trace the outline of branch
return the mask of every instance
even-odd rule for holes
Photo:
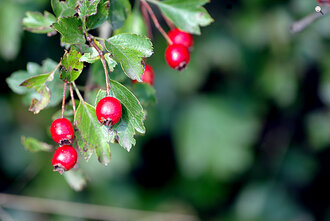
[[[98,205],[64,201],[31,197],[22,196],[7,194],[0,193],[0,205],[5,208],[28,211],[32,212],[41,213],[55,214],[75,217],[84,218],[92,220],[110,220],[114,221],[127,220],[150,220],[159,221],[163,220],[180,221],[198,221],[199,219],[195,216],[186,214],[154,212],[129,209]]]
[[[298,21],[294,22],[290,27],[291,34],[292,33],[297,33],[303,30],[312,23],[316,20],[322,17],[330,12],[330,8],[329,6],[325,6],[322,11],[318,12],[315,12]]]
[[[173,44],[173,43],[167,34],[163,29],[159,23],[156,16],[155,15],[153,11],[149,5],[145,0],[141,0],[141,2],[145,8],[146,8],[154,23],[156,28],[159,30],[168,43],[169,45]]]

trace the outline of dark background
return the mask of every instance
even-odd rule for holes
[[[291,34],[289,30],[291,23],[313,12],[317,2],[296,0],[284,1],[263,1],[259,0],[239,1],[214,0],[205,6],[216,22],[202,30],[202,36],[196,36],[190,66],[182,73],[171,70],[164,61],[165,40],[154,30],[154,54],[148,61],[154,68],[158,104],[147,108],[146,135],[137,138],[137,145],[128,153],[118,145],[111,145],[112,161],[108,167],[102,167],[93,156],[88,164],[81,160],[81,167],[85,169],[90,180],[84,191],[76,192],[69,187],[62,176],[51,171],[51,153],[30,153],[20,143],[21,136],[34,136],[46,142],[52,143],[48,130],[51,123],[51,117],[60,107],[44,110],[38,115],[33,115],[22,102],[22,97],[11,92],[5,80],[13,72],[26,69],[27,62],[39,63],[48,57],[58,62],[64,50],[59,45],[59,34],[52,37],[30,33],[22,30],[21,21],[25,11],[51,11],[49,2],[44,0],[1,0],[0,5],[0,108],[0,192],[5,193],[141,210],[195,214],[201,220],[242,221],[272,221],[285,220],[299,221],[330,220],[329,199],[330,171],[330,111],[329,17],[325,16],[300,33]],[[15,220],[85,220],[66,216],[34,213],[21,210],[4,208],[6,212]]]

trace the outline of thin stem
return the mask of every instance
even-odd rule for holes
[[[104,70],[105,74],[106,86],[106,90],[107,96],[110,96],[110,88],[112,91],[111,86],[109,80],[108,71],[106,63],[103,52],[101,50],[96,44],[91,37],[88,36],[87,39],[91,46],[92,46],[96,49],[99,54]]]
[[[154,23],[156,28],[159,30],[168,43],[169,45],[173,44],[173,43],[167,34],[163,29],[159,23],[156,16],[155,15],[149,4],[144,0],[141,0],[141,2],[145,8],[146,8]]]
[[[140,6],[140,7],[142,15],[147,27],[148,35],[149,39],[151,39],[152,41],[153,37],[151,25],[150,18],[149,20],[148,12],[146,8],[147,7],[142,7],[142,3]]]
[[[62,112],[61,117],[64,118],[65,105],[66,91],[67,84],[68,83],[64,82],[63,94],[62,101]]]
[[[79,90],[76,85],[74,81],[72,82],[71,82],[75,90],[78,97],[82,103],[86,103],[85,102],[82,96],[79,91]]]
[[[161,14],[164,19],[166,23],[169,27],[171,30],[172,30],[176,28],[174,24],[161,12]]]
[[[75,101],[73,92],[72,83],[70,83],[69,87],[70,91],[70,95],[72,100],[73,112],[75,117],[76,110]]]
[[[297,33],[303,30],[311,24],[316,20],[322,17],[330,12],[330,8],[329,6],[325,6],[324,8],[323,6],[322,12],[323,14],[316,12],[313,13],[307,16],[300,20],[295,22],[291,25],[290,29],[292,33]]]

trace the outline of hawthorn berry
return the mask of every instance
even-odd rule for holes
[[[188,49],[192,47],[194,43],[193,36],[189,33],[182,31],[177,28],[174,29],[168,32],[168,35],[170,39],[171,39],[174,44],[180,44],[188,48]]]
[[[330,0],[318,0],[316,1],[320,4],[330,4]]]
[[[108,126],[112,126],[119,122],[120,119],[122,114],[122,109],[121,104],[118,99],[117,99],[113,97],[105,97],[99,101],[96,107],[96,114],[97,118],[101,124]]]
[[[141,76],[143,82],[146,83],[150,84],[152,87],[154,83],[154,72],[151,66],[150,65],[146,65],[145,68],[144,72]],[[133,80],[133,83],[137,83],[137,81],[135,80]]]
[[[184,69],[188,64],[190,60],[190,54],[188,48],[182,45],[178,44],[173,44],[169,45],[165,52],[165,58],[169,66],[172,68],[180,71]]]
[[[61,145],[67,144],[71,144],[72,141],[74,137],[74,131],[73,127],[71,123],[68,119],[64,118],[59,118],[52,122],[50,129],[51,135],[53,139],[55,142],[60,144]]]
[[[53,156],[52,163],[54,170],[55,171],[59,172],[61,174],[65,171],[67,171],[74,167],[77,161],[77,153],[75,149],[71,146],[67,145],[62,145],[64,146],[60,146],[55,152]]]

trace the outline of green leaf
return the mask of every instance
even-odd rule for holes
[[[79,150],[83,155],[86,161],[88,161],[94,149],[99,161],[99,162],[106,166],[109,164],[111,156],[108,136],[106,127],[101,125],[100,124],[96,116],[96,112],[94,107],[88,103],[84,103],[80,102],[75,114],[74,121],[77,130],[76,137],[76,141],[78,145]]]
[[[79,52],[74,49],[71,49],[70,52],[65,54],[62,61],[62,66],[63,66],[61,70],[61,79],[67,82],[71,82],[77,79],[80,75],[84,67],[83,62],[80,62],[80,59],[82,56]]]
[[[19,85],[21,86],[25,86],[27,88],[33,88],[40,96],[40,98],[34,98],[31,103],[29,110],[37,114],[49,104],[51,96],[50,91],[46,84],[47,81],[53,81],[55,72],[52,73],[44,74],[43,74],[31,77],[27,79]]]
[[[147,36],[147,28],[145,24],[145,22],[141,14],[139,6],[135,6],[135,8],[132,13],[128,16],[123,26],[115,31],[115,34],[125,33],[129,33],[134,34],[143,35]]]
[[[87,19],[86,23],[87,29],[94,29],[98,27],[106,21],[108,17],[110,5],[109,0],[101,0],[97,8],[97,13],[94,15],[87,17]]]
[[[6,81],[10,88],[16,93],[21,94],[25,94],[24,100],[25,100],[27,104],[32,102],[34,99],[39,100],[43,98],[38,91],[37,93],[33,87],[24,87],[20,86],[22,82],[26,80],[32,78],[32,77],[36,77],[37,83],[42,79],[46,78],[45,75],[41,75],[44,73],[52,73],[57,65],[58,64],[50,59],[45,59],[43,63],[42,67],[37,64],[33,63],[27,63],[27,71],[20,71],[14,72],[11,76],[6,79]],[[62,87],[63,83],[59,77],[59,72],[57,69],[54,74],[55,76],[52,81],[50,77],[45,83],[45,87],[47,83],[50,93],[50,97],[49,106],[55,106],[61,101],[62,97]],[[42,86],[37,85],[38,89],[42,91]],[[47,97],[47,88],[45,94]]]
[[[47,151],[49,152],[53,150],[54,148],[54,147],[46,143],[38,141],[37,139],[30,137],[27,138],[23,136],[21,138],[22,145],[23,144],[26,149],[32,152]]]
[[[115,67],[117,64],[117,62],[110,57],[110,53],[106,53],[104,56],[105,59],[108,64],[109,68],[110,66],[110,71],[113,72],[115,68]]]
[[[84,53],[79,60],[80,62],[84,62],[93,63],[100,59],[99,54],[95,48],[94,47],[90,47],[88,50],[89,52]]]
[[[124,23],[128,16],[131,12],[131,6],[129,0],[110,0],[109,19],[112,26],[113,30],[115,30],[121,27]]]
[[[83,32],[82,23],[80,19],[75,17],[60,17],[57,22],[52,25],[52,27],[56,29],[61,35],[61,41],[62,43],[73,44],[81,44],[85,43],[84,33]]]
[[[115,81],[111,80],[112,96],[118,99],[122,105],[122,116],[120,121],[110,129],[110,142],[117,142],[129,152],[131,148],[136,142],[134,138],[135,132],[136,131],[140,133],[145,133],[145,128],[143,124],[145,117],[142,106],[133,93],[129,91],[126,87]],[[96,105],[102,98],[106,97],[106,91],[100,89],[96,98]]]
[[[204,7],[200,7],[209,2],[209,0],[164,0],[166,1],[147,0],[157,5],[165,16],[173,22],[176,27],[187,32],[195,34],[200,34],[200,26],[206,26],[210,24],[213,20]]]
[[[141,75],[143,74],[144,68],[143,62],[142,58],[151,56],[153,52],[152,44],[150,40],[146,37],[134,34],[119,34],[112,37],[105,41],[105,46],[108,51],[111,52],[115,61],[121,64],[122,68],[127,76],[133,80],[137,80],[142,82]]]
[[[80,17],[83,19],[88,16],[95,15],[97,12],[97,7],[100,1],[101,0],[78,0],[78,2],[76,8],[77,11]]]
[[[55,0],[51,0],[51,4],[53,11],[57,18],[58,17],[68,17],[72,16],[76,13],[75,8],[77,4],[77,0],[69,0],[65,1]]]
[[[86,175],[85,175],[81,169],[76,170],[72,169],[74,170],[67,171],[63,174],[66,181],[70,186],[70,187],[76,191],[80,191],[87,185],[88,179]]]
[[[56,17],[50,13],[46,11],[45,11],[43,16],[40,12],[28,12],[27,11],[26,16],[23,20],[23,24],[26,30],[27,30],[34,33],[49,33],[54,31],[54,30],[51,26],[52,24],[56,22]]]
[[[134,93],[141,103],[145,106],[149,105],[150,104],[155,104],[156,102],[156,97],[155,93],[156,93],[155,89],[150,85],[146,83],[135,83],[133,89],[134,89]]]

